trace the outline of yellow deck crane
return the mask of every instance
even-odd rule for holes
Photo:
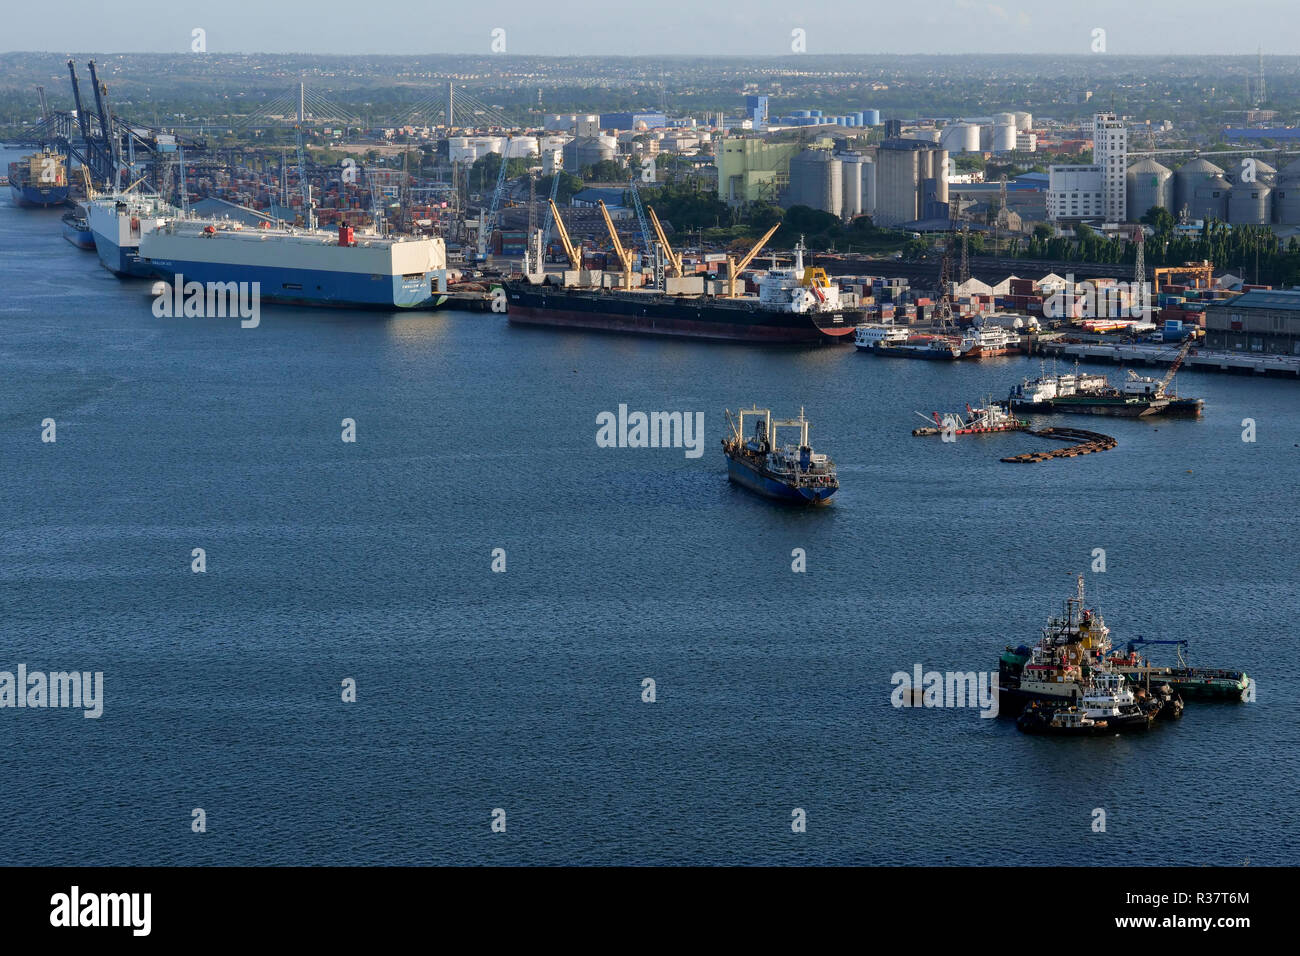
[[[728,290],[727,297],[732,298],[737,296],[736,288],[738,275],[746,268],[762,248],[781,226],[779,221],[769,229],[741,260],[737,261],[729,254],[726,259],[728,267]]]
[[[680,255],[674,252],[654,211],[653,207],[647,206],[648,213],[657,238],[663,250],[666,260],[666,266],[673,275],[680,277],[684,276],[682,259]]]
[[[549,205],[555,228],[573,270],[579,272],[582,268],[582,261],[580,253],[574,248],[554,199],[548,199]]]
[[[634,254],[632,250],[625,249],[619,237],[611,217],[603,200],[598,200],[598,205],[611,238],[614,252],[623,267],[624,277],[624,289],[632,290],[632,278]]]

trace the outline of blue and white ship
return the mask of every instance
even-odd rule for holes
[[[64,238],[78,248],[89,251],[95,251],[94,235],[90,228],[88,220],[87,203],[83,201],[77,203],[75,208],[67,213],[62,217],[63,231]]]
[[[99,196],[86,202],[87,220],[100,261],[112,273],[120,277],[152,278],[157,275],[140,261],[139,248],[142,238],[171,219],[180,215],[180,210],[159,196],[125,191]]]
[[[47,207],[61,205],[67,202],[70,193],[65,156],[46,150],[40,153],[34,153],[8,165],[8,177],[12,200],[15,205],[22,207]]]
[[[839,488],[835,465],[826,455],[814,453],[809,443],[809,422],[802,411],[797,419],[773,420],[770,409],[739,409],[737,420],[726,412],[732,435],[723,440],[723,449],[728,461],[729,480],[771,499],[796,504],[825,505]],[[780,445],[777,441],[777,430],[783,427],[799,428],[799,444]],[[749,440],[744,437],[744,422],[747,417],[755,419],[755,433]]]
[[[174,218],[142,233],[139,249],[141,267],[164,280],[182,276],[185,282],[259,283],[261,300],[289,304],[352,308],[407,309],[436,308],[447,301],[445,244],[440,237],[393,237],[355,233],[352,227],[341,225],[336,232],[271,225],[269,221],[252,228],[236,221]]]

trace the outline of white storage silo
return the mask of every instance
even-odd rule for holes
[[[991,148],[993,152],[998,153],[1013,152],[1016,147],[1016,128],[1014,122],[1004,124],[995,124],[992,131],[992,143]]]

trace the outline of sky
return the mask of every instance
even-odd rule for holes
[[[315,0],[289,8],[272,0],[117,0],[57,0],[56,5],[12,0],[0,21],[0,50],[67,53],[190,52],[195,29],[203,29],[207,52],[418,54],[493,52],[494,33],[504,52],[531,55],[783,55],[791,53],[1027,53],[1206,54],[1291,53],[1300,51],[1300,16],[1296,16],[1297,0],[1074,0],[921,0],[915,3],[875,0],[461,0]],[[798,30],[803,31],[803,51],[793,50]],[[1095,50],[1099,30],[1103,30],[1104,50]]]

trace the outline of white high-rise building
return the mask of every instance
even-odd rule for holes
[[[1093,163],[1101,170],[1104,216],[1107,222],[1122,223],[1127,219],[1126,175],[1127,167],[1127,131],[1124,124],[1114,113],[1104,112],[1094,114],[1093,129]]]

